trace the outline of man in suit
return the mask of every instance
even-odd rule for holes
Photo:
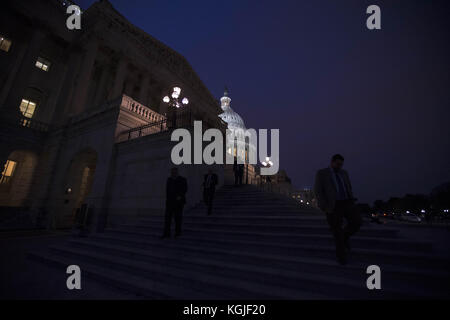
[[[203,189],[204,201],[207,206],[208,209],[207,214],[210,215],[212,214],[212,205],[215,193],[216,186],[218,183],[218,176],[210,169],[209,168],[208,172],[209,173],[204,176]]]
[[[182,214],[185,203],[186,202],[185,195],[187,191],[187,183],[186,179],[178,175],[178,169],[175,167],[171,169],[171,176],[167,179],[166,188],[166,206],[165,219],[164,232],[161,238],[165,238],[170,237],[171,229],[171,224],[173,218],[175,221],[175,237],[179,237],[181,234]]]
[[[332,157],[330,166],[317,172],[315,180],[314,191],[318,204],[319,208],[326,213],[328,223],[335,239],[337,260],[341,265],[345,265],[347,261],[346,251],[350,250],[349,240],[352,235],[358,231],[361,225],[361,218],[355,207],[351,183],[347,172],[342,169],[344,162],[343,156],[337,154]],[[342,227],[344,217],[347,221],[345,228]]]
[[[243,183],[244,168],[244,164],[239,164],[238,167],[238,171],[239,185],[242,185]]]
[[[237,158],[236,156],[234,159],[233,169],[235,180],[235,186],[239,185],[243,185],[242,184],[244,169],[244,164],[240,163],[238,163]]]
[[[234,181],[234,185],[236,186],[238,185],[239,177],[239,167],[237,162],[237,158],[236,157],[234,158],[233,171],[235,180]]]

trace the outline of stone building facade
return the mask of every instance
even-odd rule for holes
[[[106,0],[100,0],[81,13],[81,30],[69,30],[66,26],[66,8],[72,2],[64,0],[22,0],[3,3],[0,13],[0,166],[3,170],[0,182],[0,206],[3,222],[23,213],[35,224],[51,227],[69,227],[73,225],[76,210],[84,205],[91,209],[94,226],[103,226],[110,221],[143,214],[161,214],[164,209],[165,182],[171,165],[170,152],[174,143],[170,142],[170,132],[173,128],[166,119],[169,113],[181,118],[183,127],[190,128],[194,120],[202,120],[204,128],[212,127],[224,129],[225,125],[218,116],[221,112],[220,106],[183,56],[130,23]],[[187,177],[189,185],[187,206],[192,206],[201,200],[201,179],[207,168],[202,165],[180,167],[181,174]],[[174,86],[180,87],[191,102],[180,110],[172,110],[162,101],[162,97],[170,93]],[[223,166],[217,166],[216,172],[223,177]]]

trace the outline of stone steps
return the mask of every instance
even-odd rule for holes
[[[264,261],[271,261],[272,264],[275,261],[280,261],[279,265],[289,269],[291,261],[293,270],[295,270],[300,266],[294,263],[306,261],[316,263],[326,261],[327,267],[332,267],[326,271],[336,270],[336,263],[333,256],[328,255],[322,258],[316,258],[309,256],[300,256],[297,251],[298,245],[286,244],[252,242],[258,244],[257,250],[251,250],[245,246],[251,242],[237,243],[237,246],[225,249],[213,246],[209,247],[203,246],[199,246],[200,242],[195,242],[195,247],[191,250],[199,250],[210,253],[213,252],[219,252],[219,254],[228,254],[233,255],[232,262],[243,258],[249,258],[249,261],[255,261],[259,264]],[[152,249],[156,247],[168,246],[168,247],[180,245],[178,239],[173,239],[161,241],[158,237],[147,240],[142,240],[138,243],[133,241],[133,237],[119,236],[112,234],[107,233],[95,236],[95,241],[100,242],[104,239],[112,243],[123,244],[127,244],[133,247]],[[440,279],[445,275],[450,278],[449,272],[440,273],[439,271],[425,268],[416,268],[409,266],[407,268],[384,264],[388,271],[395,270],[398,272],[411,273],[415,276],[419,275],[422,277],[430,277]],[[341,269],[341,271],[359,268],[367,263],[356,263]],[[294,249],[289,254],[278,251],[283,246]],[[263,254],[261,252],[261,247],[267,248]],[[271,245],[278,250],[272,251],[270,249]],[[191,241],[186,241],[188,246]]]
[[[251,226],[240,223],[222,223],[196,222],[185,221],[183,224],[183,230],[192,230],[204,232],[208,232],[214,235],[216,230],[220,230],[227,229],[228,232],[233,232],[240,233],[244,238],[246,234],[252,235],[247,231],[257,230],[264,232],[268,231],[272,232],[275,236],[287,238],[288,241],[298,236],[311,234],[330,235],[329,227],[325,225],[319,225],[315,224],[307,225],[255,225]],[[122,224],[118,224],[114,226],[115,229],[146,232],[157,232],[162,233],[163,223],[162,221],[159,223],[142,223],[138,225]],[[398,230],[393,229],[362,228],[357,235],[369,237],[394,238],[397,236]]]
[[[287,241],[294,244],[317,244],[334,246],[334,241],[330,233],[325,232],[321,234],[310,234],[299,232],[302,226],[279,225],[275,226],[267,225],[248,226],[240,224],[218,224],[184,222],[184,231],[188,230],[188,235],[194,235],[200,238],[208,239],[212,237],[217,238],[230,238],[238,240],[254,240],[282,242]],[[432,251],[432,243],[425,241],[417,241],[398,239],[390,237],[390,233],[383,234],[374,229],[367,229],[373,232],[366,236],[363,228],[361,233],[353,238],[351,244],[355,248],[389,248],[393,250],[428,252]],[[117,226],[115,230],[122,230],[121,227],[126,229],[130,227],[133,231],[140,232],[149,230],[152,235],[160,235],[164,223],[162,222],[151,222],[143,223],[138,226]],[[238,226],[243,228],[236,228]],[[385,235],[389,237],[382,237]]]
[[[115,279],[107,278],[104,282],[132,292],[138,292],[145,297],[165,299],[186,299],[190,300],[199,299],[256,299],[260,300],[277,299],[325,299],[330,297],[299,290],[269,285],[263,282],[259,283],[249,282],[239,278],[230,281],[226,278],[209,273],[202,272],[191,269],[187,270],[183,265],[174,266],[156,261],[148,262],[136,260],[137,251],[127,248],[122,255],[103,253],[99,253],[91,248],[84,249],[60,246],[51,248],[52,253],[57,256],[61,266],[70,264],[76,261],[80,267],[83,273],[93,273],[94,278],[102,277],[106,274],[114,274]],[[132,281],[128,281],[129,275],[133,275]],[[40,259],[50,260],[48,256]]]
[[[239,216],[243,214],[250,215],[258,215],[271,214],[271,215],[275,214],[279,216],[289,216],[294,215],[309,214],[314,212],[309,212],[304,210],[300,210],[293,208],[286,208],[266,207],[258,209],[259,208],[254,208],[232,207],[227,209],[223,208],[218,208],[213,205],[213,215],[222,215]],[[192,214],[197,214],[199,215],[208,213],[206,208],[198,208],[198,207],[189,212]]]
[[[311,255],[300,255],[301,249],[307,247],[303,245],[297,245],[286,243],[263,243],[255,241],[234,241],[226,240],[220,241],[229,246],[221,247],[217,245],[208,246],[202,243],[203,239],[184,237],[184,239],[168,239],[162,240],[155,236],[151,237],[143,238],[139,235],[126,235],[111,233],[107,233],[95,235],[91,238],[97,243],[116,244],[137,248],[142,248],[150,250],[155,250],[155,248],[160,248],[177,250],[181,246],[181,250],[204,253],[205,252],[211,255],[217,254],[218,258],[222,255],[229,255],[231,261],[237,261],[241,259],[245,262],[256,261],[261,262],[269,260],[272,263],[277,264],[276,261],[280,261],[280,265],[288,269],[292,267],[294,269],[298,268],[297,261],[311,260],[314,261],[327,261],[335,270],[336,264],[333,256],[329,254],[322,257],[315,257]],[[428,277],[438,277],[440,280],[445,274],[450,279],[450,274],[431,268],[422,268],[409,265],[406,268],[400,265],[385,263],[383,264],[390,269],[401,270],[405,272],[408,270]],[[354,264],[346,267],[349,268],[359,267],[368,263],[355,261],[357,257],[353,257]],[[426,260],[431,256],[425,255],[419,255],[418,258]],[[445,260],[438,259],[434,262],[441,263],[449,263]],[[329,250],[333,251],[333,248],[322,247],[323,250]],[[446,265],[442,265],[442,270],[447,271]],[[78,239],[74,239],[74,244]],[[265,253],[261,253],[263,248]]]
[[[52,250],[63,256],[72,257],[80,261],[88,261],[137,275],[164,278],[168,283],[185,287],[201,292],[207,287],[208,292],[213,292],[215,298],[262,299],[292,299],[305,298],[304,290],[324,298],[331,292],[339,294],[341,298],[376,298],[381,296],[380,292],[369,292],[365,286],[365,274],[349,275],[336,277],[331,274],[325,276],[313,270],[292,271],[284,270],[281,274],[278,269],[260,265],[236,263],[225,260],[214,260],[209,257],[197,258],[186,255],[180,256],[167,250],[162,252],[110,245],[97,246],[97,250],[93,250],[91,241],[87,241],[84,245],[79,241],[77,246],[65,246],[52,248]],[[385,286],[382,296],[386,298],[423,297],[412,292],[410,287],[393,287],[391,281],[391,288]],[[252,286],[256,282],[259,288]],[[252,280],[251,284],[246,282]]]
[[[212,216],[206,216],[206,207],[202,204],[184,213],[183,234],[179,239],[159,239],[163,226],[164,216],[141,214],[120,224],[111,225],[101,234],[94,234],[87,238],[74,238],[63,244],[53,247],[46,253],[33,253],[31,257],[52,265],[63,266],[79,264],[83,273],[104,283],[153,299],[370,299],[437,298],[450,297],[447,287],[442,285],[450,280],[450,261],[435,255],[431,242],[403,239],[397,228],[386,228],[382,226],[365,225],[352,240],[353,249],[349,257],[349,265],[343,267],[336,264],[334,244],[324,215],[312,207],[300,204],[289,198],[260,191],[251,186],[225,187],[217,192]],[[382,272],[382,290],[372,292],[366,288],[366,267],[372,264],[380,265]]]
[[[254,215],[219,215],[215,214],[208,216],[205,214],[193,214],[191,211],[183,216],[183,221],[190,222],[228,223],[244,223],[248,225],[282,224],[295,225],[300,225],[304,224],[309,225],[325,225],[327,224],[325,216],[309,215],[304,214],[302,215],[287,215],[283,216],[277,215],[260,215],[256,220]],[[137,223],[145,223],[160,222],[164,221],[164,215],[155,215],[151,216],[150,215],[138,219]]]
[[[279,241],[255,239],[237,239],[233,237],[223,237],[213,236],[207,237],[190,232],[186,230],[179,242],[188,245],[182,250],[194,250],[200,247],[227,249],[239,249],[251,251],[258,253],[262,251],[274,253],[278,252],[285,255],[297,255],[311,257],[334,258],[335,254],[335,250],[334,245],[302,244],[291,241]],[[379,249],[364,249],[354,248],[352,251],[352,257],[355,261],[373,264],[383,263],[388,264],[412,264],[423,267],[429,266],[438,269],[445,269],[450,267],[450,262],[446,260],[435,257],[431,254],[421,253],[403,252],[403,250]],[[141,239],[150,240],[159,240],[158,233],[143,233],[138,231],[111,229],[105,234],[110,234],[125,238],[137,240]]]
[[[136,294],[137,297],[142,297],[154,299],[188,299],[208,299],[208,294],[198,292],[185,287],[168,284],[163,281],[156,279],[146,279],[128,272],[121,272],[104,265],[99,266],[99,264],[80,260],[73,257],[68,257],[55,252],[45,253],[35,253],[33,252],[28,255],[32,259],[57,268],[64,272],[67,266],[75,264],[81,267],[82,277],[87,277],[101,283]]]

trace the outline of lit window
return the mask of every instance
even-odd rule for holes
[[[0,184],[6,184],[10,182],[15,170],[17,162],[11,161],[12,160],[7,160],[4,168],[1,175],[0,180]]]
[[[0,36],[0,50],[7,52],[9,51],[11,44],[11,40],[7,39],[2,36]]]
[[[20,106],[20,110],[24,116],[28,118],[32,118],[35,111],[36,105],[36,103],[25,99],[22,99]]]
[[[48,71],[50,67],[51,64],[50,61],[47,60],[39,56],[35,64],[36,67],[44,71]]]

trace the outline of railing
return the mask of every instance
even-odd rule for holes
[[[45,132],[49,131],[49,125],[45,123],[25,117],[21,117],[20,119],[19,117],[19,125],[35,130],[43,132]]]
[[[133,112],[150,121],[155,122],[164,120],[165,118],[164,116],[156,112],[145,106],[134,100],[130,97],[126,95],[122,95],[121,107],[122,107]]]
[[[186,110],[181,112],[180,111],[169,114],[168,118],[158,121],[154,122],[138,127],[127,130],[121,132],[116,139],[116,142],[122,142],[132,140],[141,137],[167,131],[178,128],[187,128],[191,126],[193,122],[193,118],[190,110]]]

